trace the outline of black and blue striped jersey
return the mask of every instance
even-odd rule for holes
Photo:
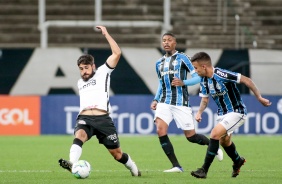
[[[229,71],[224,69],[218,68],[214,68],[214,73],[212,78],[204,77],[201,78],[200,87],[200,96],[203,97],[208,97],[208,95],[212,95],[211,96],[217,105],[218,106],[218,110],[217,111],[218,115],[223,115],[230,112],[235,112],[243,114],[247,114],[247,110],[245,105],[242,99],[239,91],[236,84],[240,82],[241,74],[239,73]]]
[[[157,61],[156,64],[156,70],[159,80],[159,88],[156,95],[155,99],[159,102],[178,106],[189,106],[189,101],[188,97],[189,97],[187,86],[171,86],[171,83],[174,77],[176,77],[182,80],[186,80],[187,78],[187,74],[190,73],[192,77],[198,77],[197,73],[195,73],[195,70],[189,58],[186,54],[178,52],[177,52],[172,55],[173,56],[168,57],[164,56]]]

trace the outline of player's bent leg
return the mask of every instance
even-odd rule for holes
[[[69,161],[65,160],[61,158],[62,159],[58,159],[60,160],[58,161],[60,166],[65,169],[69,171],[70,172],[71,172],[72,166],[73,164]]]
[[[195,132],[192,136],[188,137],[187,136],[189,131],[185,130],[187,131],[184,131],[186,137],[188,141],[192,143],[196,143],[200,145],[209,145],[209,139],[205,136],[201,134],[196,134]],[[223,159],[223,152],[219,147],[217,153],[217,155],[216,156],[219,161],[222,161]]]
[[[195,132],[192,136],[188,136],[187,132],[190,132],[187,130],[184,131],[186,137],[189,142],[194,143],[201,145],[208,145],[209,143],[209,139],[205,136],[201,134],[196,134]]]

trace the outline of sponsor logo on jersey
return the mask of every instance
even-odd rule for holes
[[[161,76],[162,76],[170,74],[177,74],[179,72],[176,70],[168,70],[170,71],[161,72]]]
[[[96,79],[90,79],[88,82],[78,89],[81,90],[87,88],[87,87],[96,85]]]
[[[211,95],[212,97],[221,96],[225,95],[226,93],[226,91],[221,92],[212,94]]]
[[[228,77],[227,73],[225,73],[219,70],[216,70],[216,74],[220,75],[219,76],[227,78]]]

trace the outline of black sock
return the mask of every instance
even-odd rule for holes
[[[189,142],[196,143],[200,145],[209,145],[209,139],[205,136],[201,134],[195,134],[192,136],[187,138],[187,139]]]
[[[79,139],[78,138],[74,138],[73,143],[74,144],[75,144],[81,147],[83,146],[83,142]]]
[[[217,153],[219,146],[219,140],[211,139],[210,140],[209,145],[207,151],[203,166],[201,167],[204,168],[207,173],[208,171],[210,166],[214,159],[214,158],[217,154]]]
[[[174,152],[174,149],[167,135],[159,137],[159,140],[163,150],[172,164],[174,168],[175,167],[181,167],[178,162],[178,161]]]
[[[128,154],[124,153],[123,152],[121,159],[120,160],[116,160],[119,162],[123,164],[126,164],[128,160]]]
[[[237,151],[236,152],[236,147],[234,143],[233,144],[233,141],[231,145],[227,147],[223,147],[228,156],[231,158],[234,163],[237,163],[239,161],[240,157]]]

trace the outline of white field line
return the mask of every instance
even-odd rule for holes
[[[57,171],[47,170],[0,170],[0,173],[48,173],[55,172]],[[106,173],[123,172],[128,172],[128,170],[124,169],[126,170],[121,169],[123,170],[93,170],[90,172],[97,172]],[[242,172],[279,172],[282,170],[255,170],[251,169],[253,170],[242,170]],[[163,172],[163,170],[148,170],[144,169],[146,170],[142,170],[140,171],[145,173],[148,172]],[[60,170],[60,172],[68,172],[65,170]],[[223,171],[215,171],[218,172],[225,172]],[[186,170],[186,171],[183,172],[191,172]],[[230,171],[231,173],[231,170]]]
[[[46,173],[51,172],[53,171],[47,170],[0,170],[0,173]]]

